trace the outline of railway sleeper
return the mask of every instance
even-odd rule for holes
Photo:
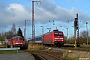
[[[33,53],[35,54],[31,54],[35,57],[36,60],[49,60],[47,59],[43,56],[38,53]]]

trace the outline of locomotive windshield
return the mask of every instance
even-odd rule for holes
[[[16,37],[16,40],[22,40],[22,38]]]
[[[54,36],[63,36],[63,33],[54,33]]]
[[[19,39],[22,40],[22,38]]]
[[[15,39],[18,40],[18,38]]]

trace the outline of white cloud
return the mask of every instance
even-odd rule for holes
[[[31,10],[30,11],[26,10],[26,9],[23,5],[15,3],[12,4],[7,5],[9,6],[3,8],[0,4],[1,11],[0,9],[0,11],[1,15],[0,13],[0,19],[1,23],[0,21],[0,27],[7,27],[14,23],[20,25],[24,26],[22,25],[24,25],[24,21],[27,19],[30,20],[31,18],[31,12],[30,14]]]
[[[56,5],[53,1],[50,0],[50,1],[45,1],[44,4],[42,4],[40,8],[35,9],[36,13],[35,13],[35,18],[38,21],[42,23],[45,23],[49,21],[49,17],[51,20],[55,19],[54,20],[59,20],[59,21],[67,22],[67,20],[71,20],[74,21],[74,19],[76,16],[77,12],[80,18],[80,16],[84,17],[84,18],[81,18],[82,20],[85,21],[85,19],[90,19],[90,18],[88,18],[88,16],[85,16],[85,13],[80,11],[80,10],[77,9],[76,8],[72,7],[72,9],[70,10],[61,7]],[[84,19],[84,18],[86,18]]]
[[[14,3],[15,4],[11,4],[7,7],[7,11],[11,14],[8,16],[11,18],[7,18],[10,20],[8,21],[12,21],[12,20],[16,22],[20,22],[24,20],[29,18],[30,20],[31,15],[30,17],[30,12],[26,11],[25,7],[20,4]]]

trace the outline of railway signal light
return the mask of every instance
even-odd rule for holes
[[[75,18],[74,25],[75,29],[78,29],[78,18]]]

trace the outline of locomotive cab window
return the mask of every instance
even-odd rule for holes
[[[19,39],[22,40],[22,38]]]
[[[54,33],[54,36],[63,36],[63,33]]]
[[[16,39],[17,40],[18,40],[17,36]]]

